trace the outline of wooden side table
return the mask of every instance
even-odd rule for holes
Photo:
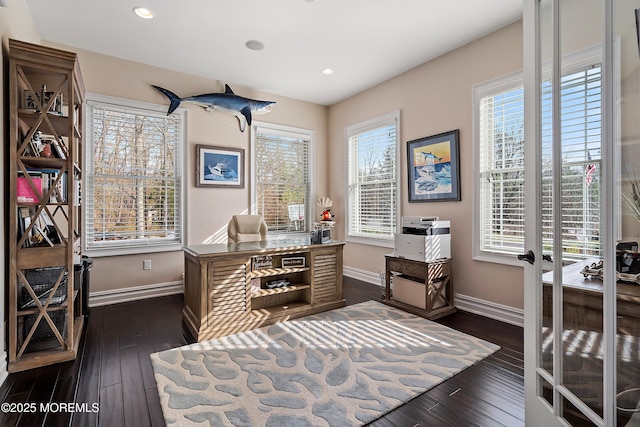
[[[455,312],[452,272],[452,258],[446,258],[423,262],[389,255],[385,255],[385,304],[395,307],[428,319],[436,319]],[[391,291],[391,277],[394,273],[399,274],[402,279],[409,279],[402,281],[403,291],[407,285],[409,293],[415,297],[415,303],[408,303],[407,299],[400,301],[394,298]]]

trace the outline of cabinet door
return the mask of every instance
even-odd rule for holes
[[[315,303],[334,300],[340,297],[341,291],[340,281],[341,277],[338,276],[339,271],[338,264],[338,255],[336,250],[320,251],[313,253],[313,273],[314,299]]]
[[[250,259],[243,259],[227,259],[223,261],[210,261],[208,264],[208,285],[209,297],[207,298],[208,304],[208,319],[207,323],[210,325],[214,322],[216,317],[237,315],[244,314],[249,310],[250,305],[248,288],[249,286],[249,273]]]

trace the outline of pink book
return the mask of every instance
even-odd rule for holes
[[[32,187],[29,183],[26,177],[17,177],[17,203],[27,204],[32,203],[38,204],[39,200],[38,195],[34,191]],[[34,185],[41,195],[42,192],[42,177],[32,177],[31,179]]]

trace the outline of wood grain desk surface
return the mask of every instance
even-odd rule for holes
[[[586,266],[598,262],[598,259],[594,258],[579,262],[563,267],[562,276],[563,286],[571,288],[584,293],[596,293],[601,295],[603,291],[603,280],[596,277],[585,277],[580,271]],[[640,285],[627,282],[617,281],[617,296],[618,300],[623,300],[636,303],[640,303]],[[543,274],[542,279],[544,285],[551,285],[553,282],[553,270]]]

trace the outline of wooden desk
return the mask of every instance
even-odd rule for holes
[[[385,304],[392,306],[428,319],[436,319],[455,312],[452,271],[452,259],[448,258],[424,262],[389,255],[385,255]],[[422,300],[415,302],[425,306],[424,308],[394,299],[391,290],[391,276],[394,272],[420,282],[419,299]]]
[[[231,244],[199,245],[185,247],[185,279],[183,321],[197,340],[201,341],[231,334],[290,319],[345,306],[343,295],[343,241],[312,245],[307,238]],[[291,284],[286,287],[267,289],[267,282],[286,278]],[[260,268],[255,264],[259,257],[271,257],[272,267]],[[304,265],[283,265],[283,259],[304,258]]]
[[[585,261],[574,263],[563,268],[563,299],[565,307],[569,311],[565,315],[566,320],[574,320],[583,326],[587,326],[589,330],[601,332],[602,326],[603,281],[598,278],[585,278],[581,271],[584,267],[598,261],[594,259],[590,259]],[[628,335],[640,336],[640,285],[626,282],[618,281],[616,286],[617,302],[617,315],[618,331]],[[549,271],[542,275],[543,286],[543,304],[544,316],[547,317],[551,315],[553,271]]]

